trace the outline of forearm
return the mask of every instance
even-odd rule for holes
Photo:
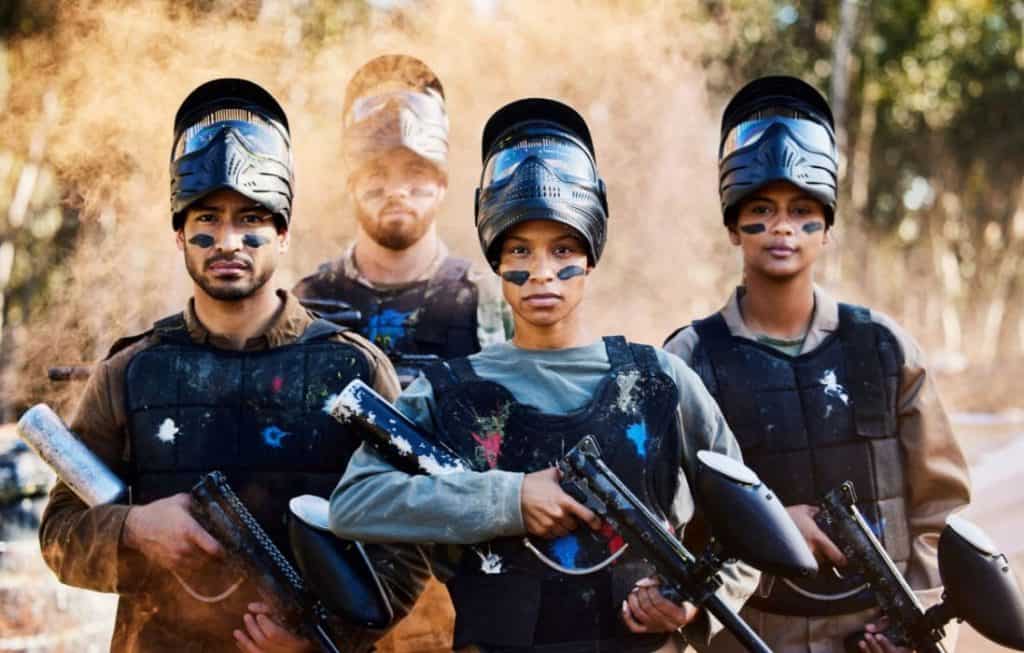
[[[95,591],[125,594],[136,590],[143,585],[148,574],[148,565],[142,557],[127,549],[121,543],[122,533],[129,508],[125,505],[105,505],[88,508],[63,482],[58,482],[52,491],[40,525],[39,534],[40,547],[44,560],[62,583]]]
[[[346,472],[330,499],[330,526],[337,536],[369,542],[444,543],[472,544],[504,536],[520,535],[526,533],[520,509],[520,492],[523,474],[493,470],[486,472],[458,472],[436,476],[411,476],[397,470],[365,444],[353,455]]]

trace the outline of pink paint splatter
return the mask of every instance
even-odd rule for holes
[[[276,393],[280,392],[283,386],[283,378],[279,376],[275,376],[272,380],[271,385],[272,392]]]
[[[487,465],[490,469],[494,469],[497,465],[502,443],[502,434],[496,430],[488,433],[482,438],[475,433],[471,435],[481,447],[482,447]]]
[[[614,554],[623,547],[625,543],[623,537],[614,530],[608,522],[603,522],[599,531],[600,534],[608,540],[608,548],[610,553]]]

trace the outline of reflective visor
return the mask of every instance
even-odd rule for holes
[[[565,181],[575,181],[593,184],[597,182],[596,166],[584,148],[571,139],[549,134],[542,134],[531,136],[515,135],[518,140],[505,148],[500,142],[495,145],[496,151],[489,159],[485,167],[481,181],[481,189],[500,183],[511,176],[523,161],[532,158],[542,161],[551,170]]]
[[[283,162],[290,162],[290,146],[286,135],[279,126],[256,113],[243,109],[221,109],[206,116],[183,131],[179,137],[174,149],[174,160],[205,148],[223,132],[230,130],[240,139],[251,153],[275,158]]]
[[[445,114],[443,99],[435,92],[431,90],[422,92],[404,90],[374,95],[370,95],[358,98],[352,104],[344,121],[346,127],[356,123],[364,121],[390,105],[408,109],[422,119],[440,122],[444,120]]]
[[[772,125],[781,124],[806,150],[834,156],[835,148],[833,137],[826,127],[814,121],[803,119],[778,116],[773,116],[741,122],[729,131],[722,144],[720,159],[723,159],[733,152],[758,142]]]

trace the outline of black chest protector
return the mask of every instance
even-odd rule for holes
[[[329,496],[359,442],[324,410],[325,403],[356,377],[371,382],[368,360],[356,347],[330,339],[342,328],[322,320],[315,320],[294,344],[253,352],[227,351],[191,342],[180,314],[158,321],[153,328],[161,343],[134,356],[127,366],[125,393],[133,464],[132,495],[134,503],[144,503],[190,489],[203,473],[216,469],[224,472],[234,490],[282,551],[289,551],[283,519],[289,499],[302,493]]]
[[[303,295],[313,298],[346,301],[362,313],[360,332],[388,355],[401,354],[434,355],[444,359],[470,355],[481,349],[477,334],[478,288],[467,278],[470,262],[449,256],[430,280],[407,285],[396,289],[371,289],[356,281],[342,276],[330,277],[319,275],[311,279]]]
[[[660,369],[654,349],[617,337],[604,339],[611,367],[588,404],[568,415],[545,414],[516,400],[505,386],[478,377],[465,357],[430,367],[426,373],[438,402],[439,438],[480,470],[496,469],[529,473],[548,468],[585,435],[596,436],[605,461],[641,500],[660,516],[667,515],[679,482],[681,447],[675,416],[680,394],[673,380]],[[447,584],[456,612],[454,648],[475,645],[486,651],[653,651],[666,637],[629,635],[620,618],[621,603],[637,579],[652,573],[650,567],[630,559],[628,551],[612,564],[586,575],[572,574],[607,561],[622,545],[621,539],[608,529],[597,534],[583,525],[567,536],[553,540],[531,540],[553,565],[545,565],[523,545],[523,538],[504,538],[457,550],[449,561],[455,572]]]
[[[744,460],[779,497],[785,505],[818,503],[825,493],[848,480],[854,482],[861,512],[898,566],[904,564],[911,554],[906,504],[903,455],[898,437],[897,399],[904,354],[891,331],[871,321],[869,309],[840,303],[838,329],[813,351],[793,357],[759,343],[732,335],[720,313],[694,323],[700,341],[693,354],[693,367],[719,404],[742,449]],[[830,569],[809,580],[776,579],[770,597],[753,597],[750,604],[767,612],[807,616],[827,616],[854,612],[874,606],[874,600],[859,578],[839,579]]]

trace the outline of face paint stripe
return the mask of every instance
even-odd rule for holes
[[[767,230],[766,225],[762,223],[754,223],[740,226],[739,229],[743,232],[751,235],[763,233]]]
[[[214,244],[215,240],[212,235],[200,233],[189,239],[189,243],[201,248],[211,248]]]
[[[577,265],[570,265],[563,268],[557,273],[557,277],[561,280],[567,280],[577,276],[585,275],[585,269]]]
[[[820,222],[810,222],[812,223],[807,223],[802,226],[802,230],[807,234],[811,234],[815,233],[824,229],[824,224]]]
[[[247,247],[258,248],[263,246],[270,242],[269,238],[256,234],[247,234],[243,236],[243,245]]]
[[[501,272],[501,277],[505,280],[519,286],[525,285],[529,278],[530,274],[528,271],[518,270],[512,270],[512,271]]]

